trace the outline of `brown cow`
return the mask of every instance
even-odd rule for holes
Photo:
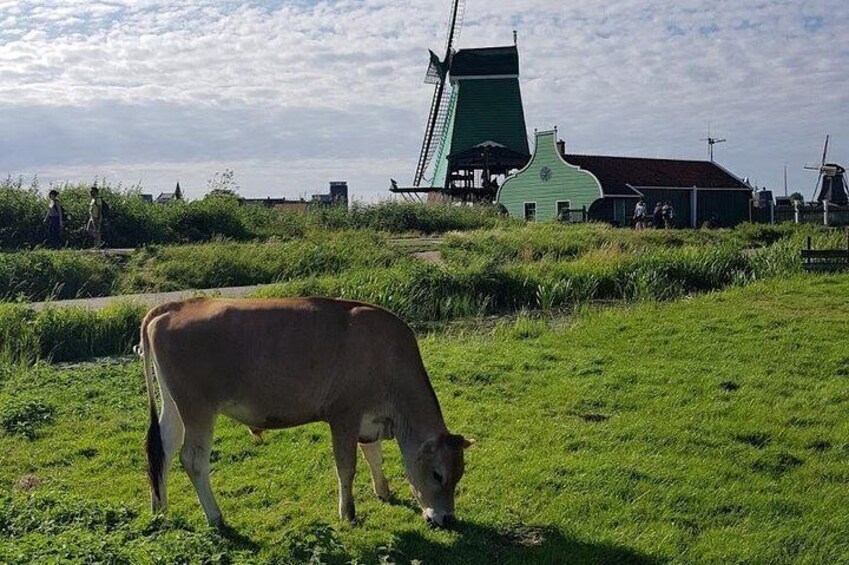
[[[411,329],[393,314],[379,307],[348,301],[314,298],[275,300],[192,299],[151,309],[141,325],[141,340],[150,404],[150,421],[147,444],[153,511],[167,510],[166,482],[169,465],[180,447],[182,465],[191,479],[210,525],[223,525],[222,515],[209,485],[209,462],[214,421],[222,413],[258,432],[323,421],[330,425],[338,479],[340,517],[349,520],[356,518],[352,490],[358,441],[371,470],[375,493],[384,500],[390,495],[382,469],[381,440],[397,438],[408,478],[427,522],[444,527],[453,516],[455,488],[464,471],[463,449],[471,444],[461,436],[449,434]],[[153,382],[157,376],[162,398],[162,417],[158,417]]]

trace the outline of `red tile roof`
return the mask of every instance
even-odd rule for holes
[[[661,159],[564,154],[566,161],[592,173],[599,179],[605,196],[635,196],[634,192],[631,188],[649,187],[668,188],[687,188],[692,187],[721,189],[752,190],[743,181],[716,164],[708,161],[700,161]]]

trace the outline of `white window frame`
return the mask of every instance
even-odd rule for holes
[[[526,222],[531,221],[536,222],[537,212],[537,201],[529,201],[527,202],[523,202],[523,218]],[[533,219],[529,220],[528,215],[527,204],[533,204]]]

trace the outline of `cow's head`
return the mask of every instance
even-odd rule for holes
[[[408,474],[412,489],[423,510],[423,516],[429,524],[440,527],[448,527],[454,515],[454,502],[456,486],[464,473],[464,449],[473,444],[461,436],[447,433],[427,440],[420,447],[414,461],[408,467]]]

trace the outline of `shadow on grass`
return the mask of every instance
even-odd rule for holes
[[[458,535],[452,543],[442,544],[429,539],[419,532],[411,531],[398,534],[389,555],[400,563],[416,559],[425,564],[553,564],[565,563],[578,564],[655,565],[664,561],[622,546],[606,543],[594,543],[567,537],[555,526],[534,526],[519,524],[497,528],[462,521],[454,529]],[[366,562],[376,562],[380,555],[366,557]]]
[[[260,549],[260,545],[256,543],[253,539],[239,532],[228,524],[216,530],[217,535],[229,542],[234,549],[257,551]]]
[[[553,527],[514,526],[509,528],[498,529],[474,524],[465,523],[458,526],[459,538],[455,543],[448,545],[437,544],[414,532],[402,534],[397,545],[398,551],[408,558],[421,560],[428,563],[487,564],[496,563],[539,564],[567,563],[574,564],[586,563],[633,564],[647,565],[660,562],[627,548],[610,544],[586,542],[567,537],[559,530]]]

